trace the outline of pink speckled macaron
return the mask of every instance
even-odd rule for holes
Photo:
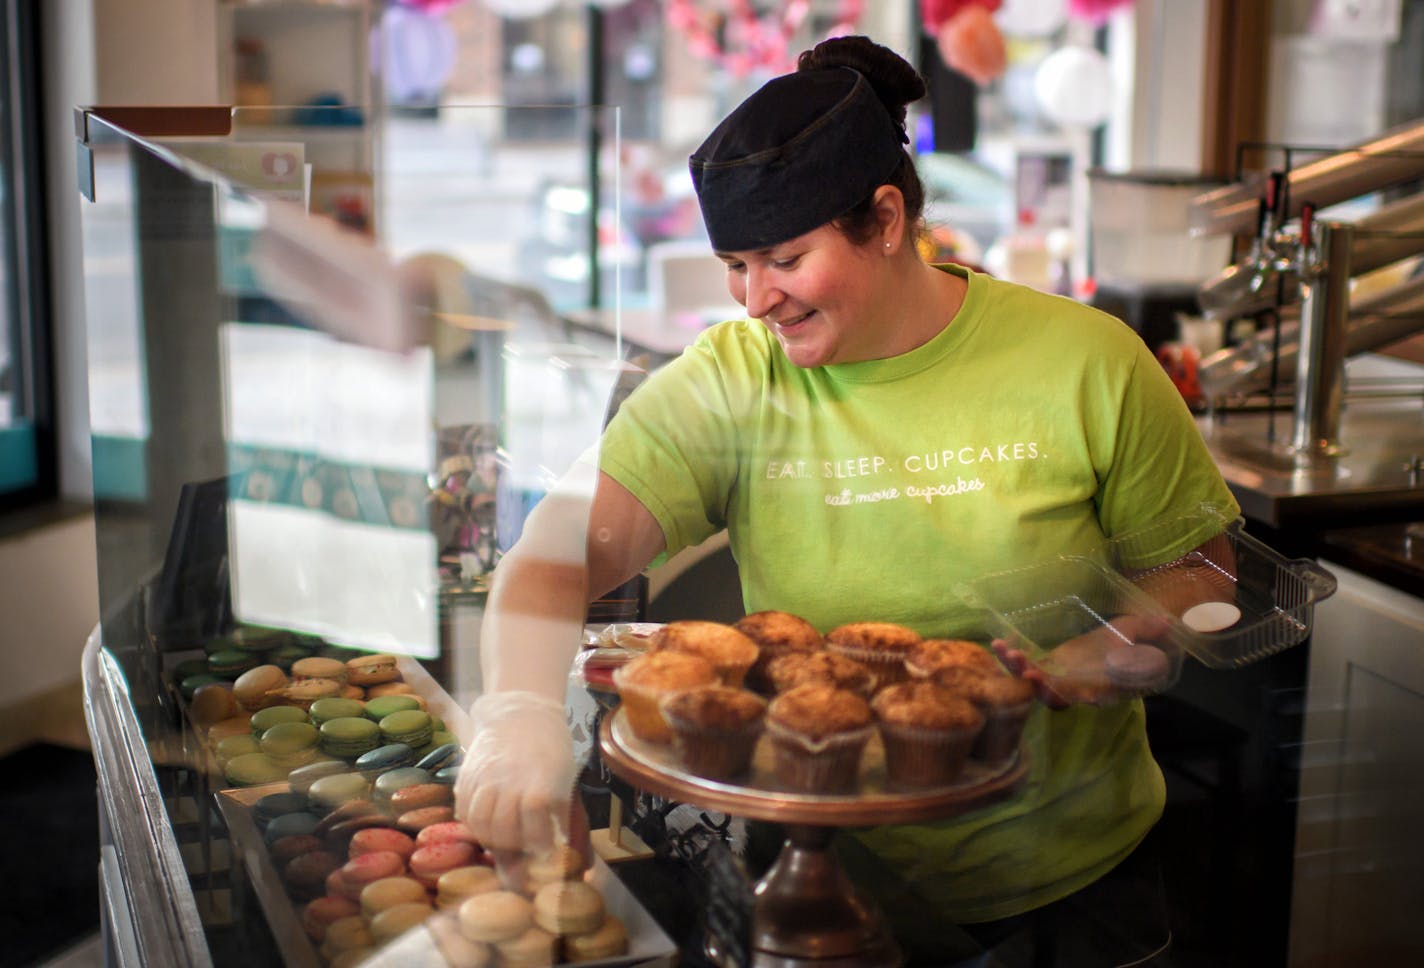
[[[460,841],[444,841],[420,847],[410,857],[410,875],[430,889],[436,888],[440,875],[455,868],[472,865],[477,857],[478,849],[474,844]]]
[[[357,897],[365,886],[377,880],[403,875],[406,871],[406,860],[399,854],[392,851],[378,851],[352,857],[339,869],[343,880]]]
[[[415,838],[415,844],[420,847],[443,842],[462,842],[478,844],[477,840],[467,825],[459,821],[449,821],[430,825],[420,830]]]
[[[370,853],[386,851],[395,853],[407,860],[416,848],[415,840],[407,833],[388,827],[373,827],[357,831],[351,838],[348,849],[349,857],[355,857]]]

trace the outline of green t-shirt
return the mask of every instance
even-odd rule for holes
[[[891,359],[801,369],[789,362],[768,330],[757,321],[736,319],[710,328],[680,357],[654,373],[621,407],[604,434],[599,466],[637,497],[660,522],[670,554],[725,527],[740,571],[746,610],[779,609],[803,616],[823,631],[851,621],[895,621],[928,636],[989,639],[982,615],[954,593],[960,582],[1067,553],[1088,553],[1109,537],[1210,502],[1234,514],[1236,507],[1179,394],[1139,337],[1119,320],[1075,302],[955,267],[943,267],[969,280],[966,300],[950,326],[924,345]],[[914,891],[947,920],[970,922],[1006,917],[1065,896],[1102,875],[1135,846],[1159,816],[1165,796],[1161,776],[1148,751],[1141,703],[1034,713],[1025,737],[1031,776],[1009,802],[947,822],[880,827],[857,834],[893,873],[897,884],[870,885],[890,910],[895,892]],[[1182,536],[1181,553],[1209,535]]]

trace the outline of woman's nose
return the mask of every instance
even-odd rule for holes
[[[749,268],[744,278],[744,289],[742,302],[751,318],[766,318],[785,296],[767,277],[766,273],[755,268]]]

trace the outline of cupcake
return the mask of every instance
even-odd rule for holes
[[[753,613],[738,620],[733,626],[758,645],[759,655],[746,676],[749,687],[766,694],[773,691],[766,669],[772,660],[784,655],[816,652],[824,647],[824,638],[809,622],[798,616],[782,611],[767,610]]]
[[[892,787],[918,789],[952,784],[959,778],[984,721],[984,716],[973,703],[930,682],[913,681],[895,684],[880,691],[871,704],[884,747],[887,783]]]
[[[718,679],[711,663],[696,654],[672,651],[658,651],[643,654],[615,670],[613,677],[629,727],[638,738],[647,742],[663,744],[671,742],[671,733],[660,709],[660,703],[665,697],[692,687],[713,684]]]
[[[1003,673],[983,675],[965,667],[952,667],[938,670],[930,680],[936,685],[963,697],[973,703],[985,717],[984,726],[976,740],[972,752],[975,758],[988,763],[998,763],[1012,755],[1018,748],[1026,721],[1034,706],[1035,692],[1033,684],[1028,680]]]
[[[958,639],[925,639],[916,644],[905,657],[906,671],[911,678],[930,679],[938,669],[963,667],[987,675],[1000,675],[1005,671],[996,657],[987,648],[973,641]]]
[[[767,668],[767,676],[773,693],[778,694],[804,684],[815,683],[828,684],[857,694],[868,699],[876,689],[876,675],[864,664],[848,657],[827,651],[804,653],[792,653],[780,656],[772,661]]]
[[[810,793],[844,793],[856,790],[862,754],[873,732],[873,717],[870,707],[860,695],[825,684],[806,684],[778,695],[769,705],[766,716],[766,730],[773,752],[775,772],[789,790]]]
[[[688,653],[700,656],[711,664],[722,684],[736,688],[742,685],[746,674],[755,662],[759,653],[756,643],[732,626],[710,621],[687,620],[668,623],[655,633],[652,640],[652,650]]]
[[[858,622],[840,626],[827,633],[826,646],[829,651],[854,659],[866,665],[876,676],[876,689],[883,688],[907,678],[904,661],[910,652],[921,640],[919,634],[904,626],[883,622]]]
[[[748,771],[757,739],[762,732],[767,703],[763,698],[748,690],[710,684],[680,692],[662,700],[662,713],[672,732],[672,740],[683,768],[694,775],[717,780],[732,780]]]

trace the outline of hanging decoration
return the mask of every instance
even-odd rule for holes
[[[1048,118],[1063,126],[1089,128],[1094,127],[1106,121],[1111,111],[1114,88],[1110,65],[1104,55],[1095,49],[1080,45],[1067,45],[1056,50],[1043,59],[1034,77],[1034,91],[1039,105]]]
[[[387,8],[382,15],[379,28],[372,37],[372,53],[391,103],[405,105],[424,105],[438,103],[440,93],[456,62],[457,44],[453,31],[443,17],[417,8],[414,4],[402,3]]]
[[[684,36],[689,52],[698,57],[715,63],[735,77],[743,78],[755,71],[771,74],[786,73],[794,68],[796,52],[791,51],[791,40],[805,21],[810,11],[810,0],[777,0],[765,14],[758,14],[751,0],[727,0],[722,9],[704,10],[691,0],[670,0],[667,7],[667,23]],[[840,36],[855,32],[864,9],[864,0],[843,0],[827,37]]]
[[[1052,36],[1065,25],[1069,13],[1067,0],[1005,0],[995,16],[999,28],[1009,37],[1029,39],[1039,39]]]
[[[920,11],[922,24],[927,33],[936,38],[938,50],[947,65],[981,86],[986,86],[1003,73],[1007,65],[1007,50],[1004,38],[995,21],[994,15],[1001,5],[1001,0],[921,0]]]
[[[559,0],[483,0],[484,4],[494,13],[504,18],[515,20],[530,19],[541,16],[549,12],[558,5]]]
[[[407,7],[428,14],[439,14],[465,1],[463,0],[395,0],[397,5]]]
[[[1085,21],[1096,27],[1100,27],[1117,11],[1132,6],[1134,0],[1067,0],[1068,14],[1076,19]]]

